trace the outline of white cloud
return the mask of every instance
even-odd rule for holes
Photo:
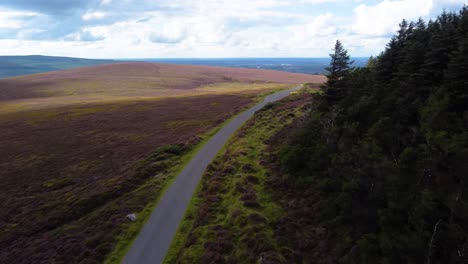
[[[318,36],[331,35],[335,35],[337,30],[337,26],[334,22],[336,18],[331,14],[329,13],[325,13],[327,14],[321,15],[313,19],[312,22],[306,25],[307,35],[310,36]]]
[[[260,9],[267,9],[290,6],[294,4],[290,1],[282,0],[264,0],[260,1],[246,0],[238,0],[234,1],[230,0],[198,0],[197,3],[199,10],[204,11],[208,11],[213,12],[214,10],[219,11],[227,12],[231,11],[235,12],[244,11],[256,11]]]
[[[65,39],[68,41],[85,41],[83,42],[93,41],[104,40],[105,38],[104,36],[93,28],[84,28],[77,32],[73,33],[66,36]]]
[[[108,15],[104,12],[94,11],[89,11],[82,15],[82,19],[85,21],[94,20],[98,20],[103,18],[107,16]]]
[[[301,0],[301,2],[305,3],[316,4],[320,4],[334,2],[344,1],[342,0]]]
[[[334,2],[351,2],[358,3],[366,1],[364,0],[299,0],[304,3],[315,4],[333,3]]]
[[[398,25],[403,19],[412,20],[429,15],[433,5],[431,0],[385,0],[374,6],[368,6],[364,4],[359,5],[354,11],[355,15],[355,23],[352,29],[358,34],[376,36],[382,36],[390,34],[394,32],[398,29]]]
[[[178,43],[185,39],[187,35],[187,31],[186,24],[178,21],[171,21],[168,23],[161,23],[155,25],[155,31],[151,32],[149,37],[152,42],[157,43]]]
[[[6,9],[0,9],[0,28],[19,29],[26,25],[27,21],[25,21],[25,18],[29,18],[37,16],[40,14],[33,12],[18,11]]]
[[[444,3],[453,4],[459,4],[460,6],[464,4],[468,4],[468,1],[466,0],[434,0],[434,2],[438,2],[442,4]]]

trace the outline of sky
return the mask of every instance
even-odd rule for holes
[[[396,30],[402,19],[413,21],[420,17],[426,20],[433,19],[443,11],[459,11],[468,0],[0,0],[0,55],[29,55],[33,54],[90,58],[209,58],[254,57],[327,57],[337,39],[341,40],[352,56],[361,57],[379,54]]]

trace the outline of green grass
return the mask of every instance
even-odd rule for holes
[[[264,152],[268,146],[266,142],[280,130],[305,113],[304,106],[307,102],[300,103],[296,105],[290,104],[304,95],[304,90],[278,102],[269,105],[256,113],[252,119],[232,137],[209,166],[196,190],[196,194],[192,199],[188,209],[166,256],[164,263],[203,263],[209,248],[210,244],[216,243],[223,251],[214,253],[234,263],[255,263],[258,257],[257,253],[265,251],[280,252],[281,250],[273,237],[274,229],[273,225],[283,211],[272,199],[265,185],[269,174],[268,169],[261,165]],[[245,198],[248,194],[241,188],[251,188],[256,197],[251,202],[260,206],[251,206],[246,203]],[[231,235],[229,239],[224,239],[217,231],[213,231],[215,227],[225,231]],[[203,218],[203,213],[207,208],[209,212]],[[259,218],[258,223],[250,219]],[[220,202],[210,202],[214,198]],[[222,176],[224,171],[229,171],[226,175]],[[312,92],[308,88],[306,93]],[[278,258],[282,261],[279,253]],[[207,255],[212,257],[217,255]]]

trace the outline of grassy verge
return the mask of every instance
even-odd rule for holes
[[[146,204],[142,210],[137,213],[138,220],[128,224],[122,229],[126,230],[117,238],[117,242],[111,253],[105,259],[104,263],[120,263],[130,248],[131,245],[141,229],[149,218],[152,212],[156,207],[159,201],[178,174],[182,171],[185,166],[200,149],[204,146],[206,142],[224,126],[230,122],[235,117],[232,117],[210,130],[206,133],[199,137],[199,141],[192,146],[184,146],[178,151],[171,151],[172,146],[167,146],[155,151],[156,152],[141,164],[142,170],[147,170],[156,164],[164,163],[165,171],[152,178],[131,193],[132,194],[141,196],[143,192],[147,196],[152,197],[152,200]],[[250,94],[245,95],[255,102],[262,101],[266,96],[285,89],[286,87],[280,86],[274,89],[270,89],[263,93],[254,95]],[[159,187],[150,191],[151,186],[158,186]],[[163,154],[163,159],[159,154],[161,153]],[[156,173],[157,169],[152,172]]]
[[[285,262],[281,255],[281,250],[274,236],[274,224],[282,213],[282,209],[272,198],[265,185],[270,173],[263,165],[262,155],[267,147],[269,139],[294,120],[303,116],[310,101],[310,88],[290,96],[280,101],[269,105],[257,112],[253,118],[237,132],[209,166],[199,185],[165,259],[165,263],[206,263],[211,262],[244,263],[256,263],[259,259],[277,261],[273,263]]]

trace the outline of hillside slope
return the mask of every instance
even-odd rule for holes
[[[298,74],[276,71],[200,66],[162,64],[137,62],[135,63],[118,63],[31,75],[22,76],[13,78],[0,79],[0,100],[2,104],[0,108],[0,113],[21,110],[45,108],[81,103],[100,102],[107,102],[119,100],[129,100],[160,97],[190,95],[197,95],[209,93],[227,93],[229,89],[212,86],[216,84],[238,83],[257,84],[273,83],[294,84],[309,82],[320,83],[324,81],[325,77],[316,75]],[[237,87],[232,87],[231,91],[239,92]],[[256,88],[251,85],[246,90]]]

